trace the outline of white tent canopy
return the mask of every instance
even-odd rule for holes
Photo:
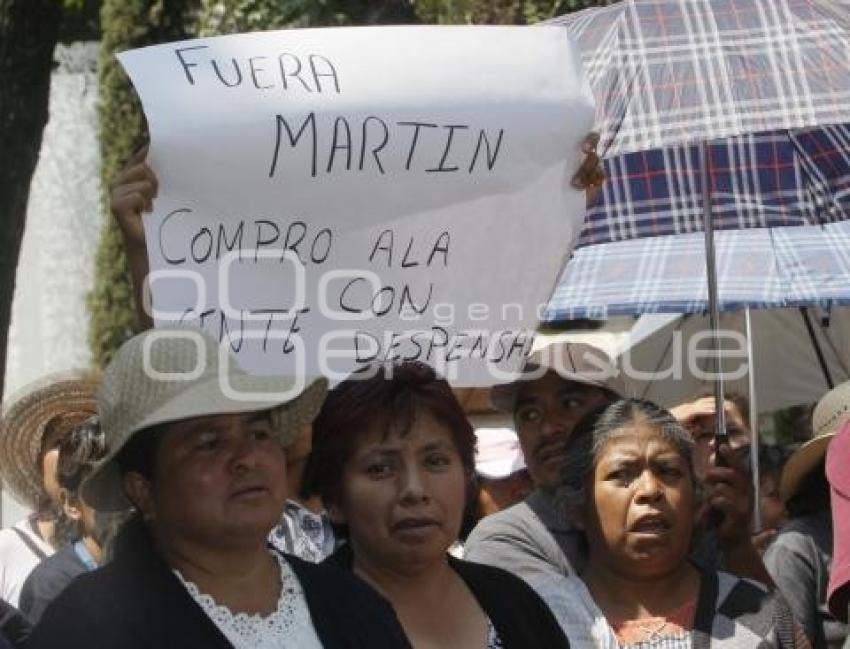
[[[815,402],[829,389],[812,337],[816,339],[828,373],[834,385],[850,379],[850,308],[838,307],[828,312],[809,308],[808,319],[813,331],[810,336],[803,313],[798,309],[751,310],[752,328],[752,369],[748,362],[744,311],[721,313],[720,326],[726,336],[723,341],[725,390],[749,394],[747,371],[754,371],[758,412],[768,412],[787,406]],[[712,389],[713,383],[707,375],[711,367],[708,317],[674,314],[650,314],[636,319],[625,317],[608,320],[600,330],[539,336],[535,348],[579,342],[589,343],[605,352],[623,373],[627,395],[649,399],[669,408],[690,399],[698,392]]]

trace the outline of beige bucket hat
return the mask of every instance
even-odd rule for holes
[[[301,430],[312,422],[323,402],[327,389],[327,381],[323,378],[306,381],[293,377],[250,375],[240,368],[226,341],[220,346],[217,340],[197,329],[151,329],[135,336],[121,346],[106,369],[97,396],[97,404],[109,451],[82,485],[82,497],[89,505],[100,511],[115,511],[128,508],[130,504],[123,491],[116,457],[135,433],[156,425],[207,415],[254,412],[272,410],[274,427],[284,445],[290,444]]]
[[[14,394],[3,408],[3,415],[0,424],[0,476],[6,486],[20,502],[36,510],[44,494],[43,479],[38,465],[44,438],[49,429],[57,428],[60,437],[96,413],[95,392],[99,382],[99,373],[86,370],[70,370],[65,372],[50,374],[26,386]]]
[[[519,377],[513,382],[497,385],[491,389],[490,398],[492,406],[497,410],[512,414],[519,389],[524,383],[541,377],[548,371],[554,371],[565,380],[601,388],[621,397],[625,392],[625,386],[619,371],[604,351],[590,344],[581,342],[555,342],[537,351],[530,355]]]
[[[780,485],[780,495],[783,501],[787,501],[794,496],[806,475],[824,459],[829,443],[844,421],[850,419],[850,380],[837,386],[823,396],[816,406],[813,413],[813,437],[797,449],[791,456],[783,469]]]

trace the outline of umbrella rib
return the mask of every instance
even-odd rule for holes
[[[807,307],[800,307],[800,311],[803,321],[812,344],[819,364],[828,388],[830,390],[834,388],[834,383],[830,374],[823,352],[817,339],[810,319],[810,315]]]

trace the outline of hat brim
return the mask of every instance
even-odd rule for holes
[[[18,501],[36,509],[44,493],[43,482],[40,469],[37,465],[46,429],[50,422],[60,416],[75,416],[81,422],[97,413],[95,395],[100,379],[99,373],[88,370],[70,370],[63,372],[50,374],[24,387],[9,399],[0,426],[0,474],[5,485]]]
[[[132,506],[124,492],[118,464],[116,458],[132,437],[140,431],[159,425],[202,416],[270,411],[274,411],[277,431],[284,446],[290,445],[301,430],[312,422],[321,407],[327,391],[327,380],[323,378],[314,379],[295,397],[284,401],[267,398],[253,399],[235,398],[222,392],[219,377],[215,375],[188,390],[179,397],[171,400],[161,408],[151,413],[131,429],[124,442],[109,451],[82,484],[81,491],[83,500],[97,511],[120,511]],[[253,393],[269,395],[290,392],[297,387],[296,381],[290,377],[272,377],[245,375],[240,380],[239,390],[241,394]]]
[[[556,373],[565,381],[600,389],[616,397],[620,397],[621,393],[617,388],[608,383],[591,379],[584,375],[578,374],[559,372],[553,369],[538,365],[529,363],[517,380],[493,386],[490,392],[490,403],[495,410],[506,413],[513,414],[518,394],[522,387],[540,378],[548,372]]]
[[[830,441],[834,436],[835,430],[809,440],[794,452],[784,466],[780,482],[779,490],[782,501],[787,503],[797,492],[805,476],[824,459]]]

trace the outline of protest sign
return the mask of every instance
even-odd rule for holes
[[[532,348],[533,333],[581,224],[585,196],[568,185],[581,160],[580,144],[592,125],[593,103],[566,31],[558,27],[455,27],[344,28],[263,32],[179,42],[125,52],[119,56],[141,98],[152,135],[149,162],[160,180],[159,195],[145,222],[156,324],[179,322],[202,327],[229,341],[243,367],[261,373],[324,375],[336,381],[367,362],[418,359],[433,365],[457,385],[491,384],[517,368]]]

